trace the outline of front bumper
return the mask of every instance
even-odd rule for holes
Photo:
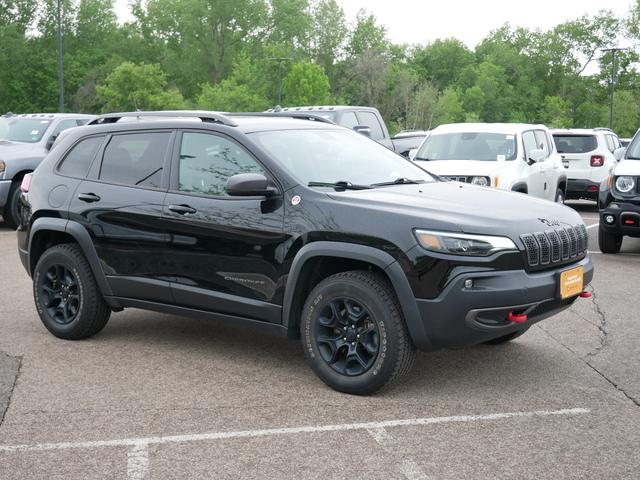
[[[618,235],[623,235],[635,237],[640,237],[640,205],[624,202],[619,202],[615,201],[610,203],[607,207],[600,211],[600,227],[607,233]]]
[[[417,344],[417,348],[429,350],[434,347],[452,349],[462,348],[485,342],[528,327],[569,307],[592,280],[594,268],[588,255],[580,261],[557,268],[531,273],[521,270],[501,271],[482,273],[464,274],[453,280],[437,299],[417,299],[418,307],[429,343],[423,345]],[[561,298],[560,283],[561,273],[577,267],[582,267],[583,286],[576,293],[567,298]],[[526,315],[526,320],[512,321],[508,315]],[[470,279],[474,283],[472,287],[467,286]]]

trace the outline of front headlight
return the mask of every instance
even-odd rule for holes
[[[516,250],[518,249],[512,240],[506,237],[452,233],[423,230],[416,230],[415,233],[418,240],[425,249],[436,252],[459,255],[474,256],[488,256],[499,251]]]
[[[619,192],[623,193],[627,193],[631,192],[634,188],[635,184],[634,177],[628,176],[618,176],[615,182],[616,188]]]
[[[480,176],[475,176],[471,178],[471,184],[482,186],[488,186],[490,185],[490,181],[488,177]]]

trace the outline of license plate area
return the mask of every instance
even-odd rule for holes
[[[583,291],[584,285],[584,267],[580,266],[564,271],[560,273],[559,287],[560,291],[560,298],[565,299],[579,294]]]

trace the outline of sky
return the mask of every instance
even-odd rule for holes
[[[387,27],[388,36],[392,43],[401,44],[405,43],[426,45],[438,39],[455,38],[460,40],[472,49],[494,30],[509,22],[512,28],[522,27],[532,30],[548,31],[562,23],[580,18],[585,14],[591,17],[597,14],[603,9],[610,10],[618,17],[624,17],[636,0],[536,0],[525,3],[514,0],[338,0],[343,6],[347,21],[354,22],[358,11],[363,8],[376,16],[377,24]],[[126,19],[128,14],[127,0],[116,0],[116,12],[121,19]]]

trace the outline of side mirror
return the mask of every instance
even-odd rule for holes
[[[540,149],[533,149],[530,153],[527,162],[530,165],[535,164],[533,163],[543,162],[546,156],[546,154],[544,150]]]
[[[50,151],[58,135],[51,135],[47,141],[45,146],[46,150]]]
[[[614,157],[616,161],[618,161],[622,159],[626,151],[626,147],[620,147],[614,151]]]
[[[228,179],[225,188],[226,192],[231,196],[271,196],[277,194],[278,191],[276,187],[270,184],[269,180],[264,175],[255,173],[236,174]]]
[[[353,130],[366,136],[371,137],[371,129],[369,126],[359,125],[353,127]]]

